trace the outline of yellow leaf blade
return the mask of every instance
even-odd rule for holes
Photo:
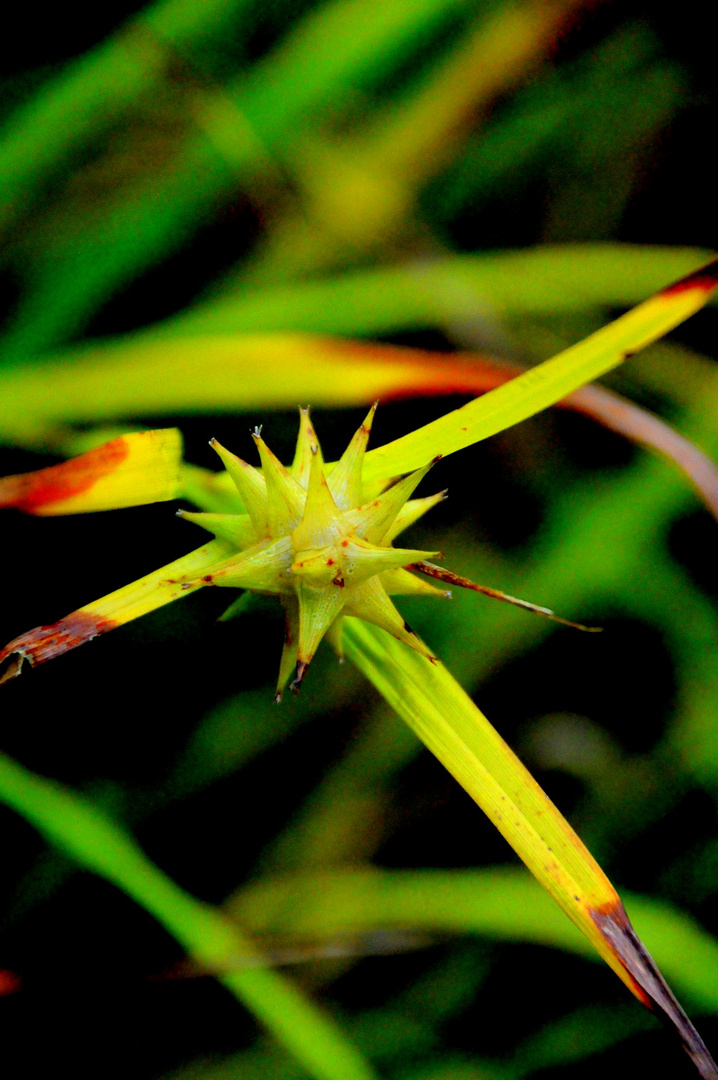
[[[0,478],[0,507],[14,507],[28,513],[43,516],[82,513],[121,508],[172,499],[179,495],[182,454],[182,437],[177,429],[171,428],[124,435],[60,464],[28,473]]]
[[[526,769],[443,665],[432,662],[381,632],[355,619],[346,619],[344,634],[346,653],[372,681],[402,717],[477,802],[518,853],[527,866],[595,944],[600,937],[588,912],[618,902],[618,896],[593,858]]]
[[[718,259],[671,285],[582,341],[480,398],[393,442],[371,451],[366,455],[364,477],[370,483],[415,469],[438,454],[449,454],[506,429],[566,397],[585,384],[597,378],[664,335],[703,307],[718,286]]]
[[[344,639],[346,654],[374,684],[390,704],[479,805],[530,870],[642,1004],[662,1010],[677,1028],[686,1048],[706,1077],[718,1076],[709,1053],[633,929],[618,894],[585,846],[524,766],[447,670],[370,626],[351,618],[345,620]]]
[[[233,551],[232,545],[225,541],[215,540],[169,564],[101,598],[78,609],[54,624],[34,628],[12,641],[0,651],[0,684],[17,676],[25,662],[35,666],[46,662],[89,641],[98,636],[167,604],[205,585],[204,576]],[[184,575],[191,575],[195,579],[189,582],[183,580]]]

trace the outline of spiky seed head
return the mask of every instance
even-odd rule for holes
[[[401,479],[376,498],[365,502],[362,481],[362,464],[376,407],[374,405],[338,463],[327,473],[308,409],[301,409],[297,449],[292,467],[285,468],[266,445],[257,427],[252,434],[261,458],[261,472],[211,440],[237,489],[247,513],[237,515],[186,513],[182,516],[235,545],[238,551],[212,572],[211,584],[278,596],[285,609],[286,628],[277,689],[277,701],[294,671],[291,687],[296,693],[321,639],[327,634],[341,657],[341,619],[347,614],[374,623],[426,656],[435,659],[420,639],[410,630],[389,597],[389,593],[419,593],[446,597],[447,593],[415,578],[402,567],[436,556],[436,552],[393,548],[391,540],[444,496],[408,501],[418,483],[434,462]]]

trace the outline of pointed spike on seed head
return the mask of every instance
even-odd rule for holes
[[[298,662],[296,666],[295,677],[290,686],[290,690],[296,695],[298,694],[306,672],[309,663]]]
[[[342,559],[344,571],[349,582],[353,584],[357,584],[386,571],[401,568],[413,563],[424,561],[426,554],[420,556],[416,549],[396,549],[391,547],[377,546],[355,536],[342,540]]]
[[[251,610],[251,606],[254,595],[251,591],[244,591],[233,601],[217,619],[218,622],[228,622],[244,614],[249,610]]]
[[[294,459],[289,471],[293,477],[305,491],[308,485],[312,458],[312,446],[318,446],[318,440],[310,416],[310,407],[299,408],[300,422]]]
[[[308,665],[312,659],[320,642],[331,625],[340,613],[344,605],[344,591],[332,584],[322,588],[307,586],[300,580],[297,585],[297,593],[299,604],[299,631],[297,657],[299,662]]]
[[[435,506],[444,501],[449,496],[446,488],[445,490],[434,495],[408,501],[401,509],[383,539],[383,543],[390,543],[403,531],[418,520],[427,512]]]
[[[367,581],[357,589],[350,601],[345,607],[345,614],[363,619],[378,626],[434,663],[437,658],[410,628],[390,599],[379,578],[375,577]]]
[[[268,536],[267,501],[267,490],[265,480],[261,473],[242,459],[229,451],[214,438],[210,440],[210,445],[220,457],[236,488],[259,536]]]
[[[400,511],[422,479],[440,458],[436,457],[424,467],[416,470],[399,480],[370,502],[349,512],[346,516],[359,536],[374,544],[379,544],[384,542]]]
[[[303,517],[293,536],[294,549],[298,552],[306,550],[324,548],[335,542],[341,532],[349,532],[349,526],[333,499],[327,483],[319,449],[313,450],[310,474]]]
[[[345,510],[358,506],[363,502],[362,471],[364,457],[378,403],[376,401],[350,442],[346,450],[329,475],[328,484],[336,505],[341,509]]]
[[[430,596],[445,599],[451,599],[452,595],[451,591],[440,589],[424,579],[416,576],[403,568],[383,572],[381,580],[389,596],[400,595],[407,595]]]
[[[265,443],[258,431],[254,432],[253,437],[260,455],[267,492],[267,518],[271,537],[287,535],[299,524],[304,510],[305,494],[299,484]]]
[[[180,509],[176,512],[177,516],[200,526],[216,536],[227,540],[241,550],[252,545],[259,539],[250,517],[246,514],[242,515],[219,513],[199,513],[191,512]]]
[[[285,631],[275,696],[275,702],[281,701],[286,685],[297,664],[297,651],[299,631],[299,608],[295,596],[285,596],[283,600],[285,619]]]
[[[242,588],[265,594],[282,595],[291,593],[292,587],[288,571],[291,564],[291,542],[289,537],[282,537],[271,541],[257,544],[224,560],[213,573],[213,583],[219,587]]]

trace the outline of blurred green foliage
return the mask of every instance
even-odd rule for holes
[[[546,357],[695,263],[695,248],[717,247],[712,197],[702,177],[705,134],[715,116],[715,73],[704,51],[703,7],[517,0],[166,0],[140,8],[110,7],[93,35],[47,21],[37,54],[8,51],[0,148],[0,273],[5,289],[0,384],[21,398],[23,368],[47,356],[71,365],[74,347],[97,350],[165,335],[210,333],[304,328],[451,350],[467,346],[529,361]],[[246,966],[208,947],[220,903],[288,970],[284,982],[254,968],[281,999],[287,1042],[308,1046],[319,1076],[381,1076],[391,1080],[596,1076],[613,1067],[690,1075],[690,1065],[608,971],[587,962],[575,931],[517,868],[502,840],[357,673],[320,654],[302,698],[274,707],[270,695],[282,631],[272,608],[258,604],[231,623],[214,622],[224,604],[207,590],[3,688],[3,735],[6,793],[32,769],[83,793],[40,787],[34,822],[51,840],[62,813],[91,831],[85,867],[96,870],[113,844],[127,853],[126,898],[41,841],[22,819],[5,809],[2,966],[21,975],[23,990],[6,998],[8,1059],[16,1050],[24,1077],[68,1061],[76,1077],[299,1078],[308,1074],[209,978],[158,978],[198,941],[227,984],[254,985]],[[451,501],[413,530],[414,546],[441,547],[456,571],[605,628],[604,635],[584,637],[468,594],[442,606],[407,600],[406,613],[547,788],[617,885],[637,894],[628,911],[708,1040],[716,1045],[718,697],[715,527],[680,474],[579,418],[550,414],[439,464],[432,482],[451,488]],[[6,519],[3,639],[46,622],[190,549],[191,535],[162,505],[74,520]],[[612,383],[717,454],[718,373],[711,356],[714,311],[612,377]],[[236,417],[183,416],[189,459],[209,467],[211,434],[244,454],[243,430],[260,421],[287,459],[296,419],[280,410]],[[378,413],[375,445],[443,413],[453,401],[387,403]],[[10,474],[48,461],[14,416],[0,468]],[[334,456],[360,417],[354,410],[316,416],[328,458]],[[133,413],[118,419],[127,426],[176,420]],[[68,431],[47,433],[47,450],[61,447]]]

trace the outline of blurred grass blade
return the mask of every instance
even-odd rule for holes
[[[363,272],[276,289],[265,289],[198,307],[151,329],[107,342],[95,342],[42,361],[0,371],[0,437],[24,445],[42,445],[48,436],[47,426],[60,422],[104,421],[119,414],[138,416],[142,409],[187,409],[189,393],[196,394],[197,408],[235,407],[246,399],[232,373],[250,370],[257,385],[257,406],[272,401],[271,386],[278,392],[276,377],[263,378],[264,363],[281,362],[281,342],[242,337],[242,352],[228,335],[288,330],[327,333],[380,333],[449,325],[455,321],[536,317],[633,304],[675,276],[689,272],[710,256],[696,249],[647,248],[608,244],[553,247],[450,259]],[[345,401],[363,400],[357,379],[344,370],[353,357],[334,353],[333,361],[343,362],[342,381],[318,375],[313,404],[320,404],[345,390]],[[373,368],[363,369],[375,382],[371,393],[396,393],[411,380],[411,369],[384,374],[381,351]],[[297,392],[292,404],[307,397],[297,382],[287,382],[287,391]],[[307,348],[301,358],[311,379],[314,363]]]
[[[205,584],[200,578],[235,550],[227,541],[215,540],[142,578],[74,611],[54,624],[38,627],[25,633],[12,641],[0,652],[0,684],[19,675],[25,661],[31,666],[42,664],[103,634],[188,594]],[[187,574],[196,575],[198,580],[180,585],[178,579]]]
[[[574,181],[577,170],[585,165],[588,147],[595,152],[589,165],[596,171],[596,160],[600,160],[601,176],[593,190],[609,196],[609,216],[615,208],[616,193],[607,192],[607,182],[615,178],[621,153],[630,158],[637,154],[636,142],[644,142],[680,103],[686,93],[679,69],[663,60],[662,44],[646,21],[626,23],[571,64],[548,67],[513,95],[511,103],[476,136],[468,135],[459,158],[430,196],[435,218],[445,225],[466,208],[475,212],[490,195],[508,184],[517,195],[529,185],[543,154],[561,154],[561,171]],[[594,129],[600,133],[598,147],[590,135]]]
[[[152,915],[200,964],[223,970],[235,955],[257,956],[255,948],[224,915],[188,894],[167,877],[120,827],[82,797],[45,778],[33,774],[0,753],[0,798],[81,866],[111,882]],[[331,1019],[282,975],[259,964],[255,966],[218,975],[218,980],[290,1051],[317,1080],[374,1080],[376,1073]]]
[[[484,811],[542,885],[642,1003],[663,1013],[675,1028],[701,1076],[716,1079],[718,1071],[703,1042],[634,931],[618,894],[573,830],[505,742],[444,667],[408,649],[378,629],[350,618],[344,634],[346,653]]]
[[[528,69],[536,65],[540,57],[555,46],[556,40],[582,7],[586,6],[585,0],[561,0],[551,3],[532,1],[518,5],[496,6],[484,21],[470,29],[453,50],[425,78],[420,86],[407,99],[392,105],[373,123],[373,130],[366,135],[366,151],[379,173],[389,169],[396,177],[405,176],[414,189],[445,162],[453,143],[463,135],[468,127],[475,129],[478,116],[499,96],[524,79]]]
[[[235,294],[199,304],[169,319],[141,336],[202,334],[280,330],[303,330],[334,334],[387,334],[405,330],[447,327],[460,320],[505,320],[634,305],[661,287],[663,283],[688,273],[712,258],[711,250],[609,243],[557,245],[406,262],[399,265],[350,272],[330,278],[253,290],[237,289]]]
[[[59,424],[153,414],[164,411],[175,413],[257,410],[263,407],[291,407],[303,399],[315,405],[344,406],[411,396],[489,392],[523,372],[523,368],[470,353],[452,355],[378,344],[292,334],[252,336],[178,339],[172,342],[127,342],[97,347],[15,374],[11,399],[5,401],[6,419],[12,415],[24,435],[58,429]],[[635,404],[600,386],[584,386],[556,404],[582,413],[634,441],[650,447],[670,458],[686,473],[714,515],[718,517],[718,468],[706,455],[671,426]],[[40,382],[45,387],[46,397],[37,395]],[[0,506],[4,486],[0,480]]]
[[[522,868],[467,870],[387,870],[363,867],[316,870],[259,879],[238,891],[224,908],[255,936],[271,935],[287,942],[325,941],[329,938],[403,929],[419,934],[476,934],[511,942],[526,942],[559,948],[598,961],[596,950],[564,917],[546,893]],[[652,898],[626,895],[626,905],[657,961],[696,1008],[718,1015],[718,941],[686,913]]]
[[[574,392],[583,384],[594,380],[664,335],[702,308],[718,287],[718,259],[674,283],[587,338],[488,394],[408,435],[369,452],[365,460],[365,476],[368,482],[388,479],[398,474],[411,471],[440,453],[449,454],[506,429]]]
[[[177,498],[180,493],[180,478],[182,462],[182,436],[178,429],[171,428],[124,435],[60,464],[32,472],[0,478],[0,508],[14,507],[28,513],[43,516],[82,513],[128,507]]]
[[[586,0],[560,0],[549,4],[530,2],[495,7],[469,24],[454,46],[426,72],[422,73],[398,102],[391,101],[364,129],[340,140],[334,131],[328,137],[314,131],[299,133],[288,165],[302,194],[277,223],[240,277],[247,284],[312,278],[336,265],[345,265],[380,249],[385,254],[402,231],[417,232],[414,216],[421,187],[449,161],[467,128],[476,126],[493,101],[509,91],[543,57]]]
[[[142,11],[109,39],[67,66],[44,86],[23,106],[17,110],[0,134],[0,228],[18,211],[26,212],[29,191],[55,169],[62,160],[91,137],[99,135],[139,95],[161,82],[166,70],[193,40],[226,32],[230,23],[237,23],[243,10],[253,5],[255,0],[204,0],[200,5],[193,0],[160,0]]]
[[[450,453],[496,433],[555,402],[660,337],[703,306],[717,286],[717,260],[672,285],[580,343],[474,401],[407,436],[365,455],[364,482],[382,481],[423,466],[435,456]],[[215,542],[77,611],[52,626],[38,628],[13,640],[0,653],[0,664],[4,663],[3,682],[18,675],[25,659],[32,664],[41,663],[183,595],[190,587],[178,584],[177,578],[192,571],[197,575],[190,588],[203,587],[203,577],[233,549],[225,542]]]
[[[256,184],[274,154],[294,145],[298,125],[309,123],[317,111],[324,115],[328,103],[343,98],[395,68],[415,43],[435,34],[446,19],[468,16],[466,0],[372,0],[368,18],[367,0],[330,0],[309,11],[276,47],[240,79],[221,88],[208,108],[204,97],[192,102],[192,109],[202,120],[177,147],[170,164],[153,174],[134,176],[126,190],[114,191],[104,211],[83,222],[80,243],[75,227],[67,235],[46,234],[42,261],[38,257],[33,268],[33,286],[4,337],[1,351],[4,362],[22,361],[76,333],[121,286],[183,244],[244,186]]]

